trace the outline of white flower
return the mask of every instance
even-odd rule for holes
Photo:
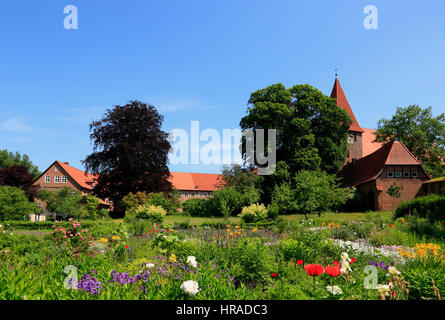
[[[341,254],[341,260],[344,261],[350,262],[351,260],[349,257],[348,253],[344,252]]]
[[[156,266],[152,263],[147,263],[146,266],[148,269],[151,269],[155,267]]]
[[[326,286],[326,288],[330,293],[334,295],[341,294],[343,293],[341,289],[341,288],[337,287],[339,286],[333,285],[335,286]]]
[[[401,273],[395,268],[397,267],[391,266],[388,268],[388,272],[392,275],[398,275]]]
[[[183,282],[180,288],[186,293],[190,295],[195,295],[200,291],[198,282],[197,282],[193,280],[190,280]]]
[[[195,257],[193,256],[188,256],[187,258],[187,262],[186,260],[187,264],[188,264],[194,267],[195,269],[197,266],[197,262]]]
[[[379,284],[377,286],[377,290],[378,290],[380,294],[387,296],[389,296],[389,293],[390,289],[389,285],[385,285]]]

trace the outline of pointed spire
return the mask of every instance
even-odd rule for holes
[[[341,108],[347,111],[348,114],[351,118],[353,122],[352,123],[350,127],[350,131],[357,132],[364,132],[364,130],[360,127],[350,106],[337,77],[337,73],[336,72],[336,77],[333,89],[332,88],[331,98],[336,98],[337,100],[337,105]]]

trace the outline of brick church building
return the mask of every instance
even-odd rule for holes
[[[402,201],[410,200],[421,194],[423,183],[430,179],[420,163],[401,141],[392,141],[385,144],[373,142],[375,138],[375,131],[371,129],[361,128],[349,104],[337,77],[330,97],[337,99],[337,105],[347,111],[353,122],[350,127],[348,137],[349,148],[348,149],[348,155],[342,168],[340,174],[344,181],[345,185],[356,188],[362,194],[364,202],[363,205],[365,210],[393,210],[394,201],[387,193],[388,188],[395,182],[400,188],[401,197],[396,200],[396,205]]]

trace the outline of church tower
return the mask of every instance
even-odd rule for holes
[[[333,89],[332,88],[331,98],[336,98],[338,106],[346,111],[352,120],[352,123],[349,129],[348,136],[348,141],[349,145],[348,150],[348,156],[345,163],[352,162],[353,159],[358,159],[362,158],[363,154],[362,145],[362,135],[364,131],[359,125],[350,106],[337,77],[336,77]]]

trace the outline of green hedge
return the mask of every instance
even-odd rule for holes
[[[30,221],[4,221],[0,223],[0,224],[5,225],[6,229],[11,230],[11,229],[16,230],[18,229],[23,230],[51,230],[55,222],[49,221],[38,221],[34,222]],[[96,221],[85,221],[82,225],[82,227],[89,228],[95,225],[97,225],[104,222]],[[60,225],[64,227],[68,227],[72,223],[67,221],[63,221]]]
[[[400,203],[395,213],[395,218],[403,217],[407,217],[411,211],[412,216],[415,216],[422,218],[426,218],[432,222],[445,220],[445,196],[433,194],[431,195],[421,197],[411,200]]]

